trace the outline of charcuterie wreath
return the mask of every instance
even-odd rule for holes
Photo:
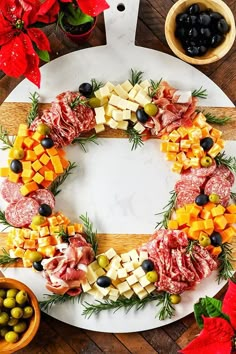
[[[172,318],[183,292],[194,289],[201,280],[209,276],[213,270],[218,269],[218,281],[232,277],[232,240],[235,235],[236,212],[235,195],[231,190],[236,169],[236,159],[225,155],[222,132],[210,123],[225,124],[231,118],[221,118],[196,110],[197,97],[206,98],[206,90],[182,91],[172,87],[165,81],[142,80],[142,72],[131,70],[131,79],[119,84],[108,83],[102,84],[93,79],[90,83],[81,83],[78,92],[64,92],[58,95],[50,108],[38,114],[39,97],[36,93],[31,96],[32,105],[26,124],[20,124],[17,135],[12,140],[2,128],[1,133],[2,146],[9,149],[8,166],[0,169],[2,198],[8,203],[5,211],[1,211],[1,222],[10,229],[6,237],[6,245],[0,257],[0,264],[4,266],[22,261],[24,267],[31,267],[45,278],[45,286],[51,293],[41,303],[42,309],[47,311],[52,305],[80,297],[84,307],[83,315],[89,317],[107,309],[141,309],[151,301],[156,301],[158,319]],[[112,247],[101,254],[97,254],[97,238],[88,215],[81,215],[79,222],[72,223],[68,217],[61,212],[55,211],[55,197],[69,174],[73,172],[74,164],[67,160],[64,148],[69,145],[79,143],[84,149],[87,142],[96,142],[97,134],[106,129],[121,129],[129,138],[132,150],[142,146],[145,140],[152,137],[161,139],[160,148],[172,165],[172,171],[179,174],[179,178],[170,194],[170,200],[159,216],[155,231],[148,242],[137,248],[118,255]],[[89,295],[83,301],[84,293]]]

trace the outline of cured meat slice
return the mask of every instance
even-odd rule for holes
[[[23,184],[19,182],[17,183],[12,182],[7,179],[5,179],[2,183],[0,188],[0,192],[2,196],[3,199],[9,203],[14,203],[18,201],[18,200],[22,198],[22,193],[21,195],[20,189]]]
[[[20,227],[25,226],[22,223],[21,219],[18,214],[17,210],[16,203],[9,203],[5,211],[5,217],[8,223],[14,227]]]
[[[189,171],[187,172],[185,172],[181,174],[181,180],[184,181],[191,181],[192,185],[195,186],[202,187],[206,180],[206,177],[198,176],[194,174]]]
[[[55,206],[55,198],[51,191],[50,191],[46,189],[39,189],[29,194],[29,197],[37,201],[39,205],[44,204],[46,204],[49,205],[53,210]]]
[[[211,166],[207,167],[195,168],[191,167],[190,172],[196,175],[196,176],[205,177],[212,175],[216,168],[216,164],[214,160],[213,161],[213,162]]]
[[[220,166],[217,166],[214,172],[211,177],[216,177],[218,176],[223,177],[227,179],[231,172],[229,168],[227,166],[223,165],[218,165]]]
[[[230,171],[230,173],[228,177],[227,178],[227,179],[230,183],[232,188],[232,186],[233,186],[235,181],[235,177],[233,173]]]
[[[182,207],[187,204],[189,204],[194,203],[196,198],[199,194],[199,192],[193,189],[188,189],[184,190],[181,190],[177,195],[176,202],[176,206],[177,208]]]
[[[212,194],[213,193],[217,194],[220,198],[220,203],[222,203],[222,202],[227,204],[228,199],[229,201],[230,195],[231,185],[229,181],[223,177],[216,176],[218,177],[211,177],[207,182],[205,186],[204,193],[208,195]]]
[[[17,202],[15,206],[16,210],[16,215],[17,219],[21,225],[21,226],[25,226],[30,224],[32,221],[33,216],[35,216],[38,212],[39,207],[39,203],[35,200],[33,198],[27,197],[23,197]]]
[[[195,190],[199,195],[200,193],[200,189],[199,185],[195,184],[190,179],[188,180],[181,180],[177,181],[174,188],[176,193],[180,193],[179,192],[187,189],[188,190]]]

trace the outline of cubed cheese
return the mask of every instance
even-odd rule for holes
[[[109,295],[114,296],[119,296],[119,292],[118,289],[116,289],[112,287],[110,287],[109,294]]]
[[[105,114],[105,112],[104,107],[97,107],[93,110],[95,110],[95,119],[97,124],[101,124],[106,123]]]
[[[124,90],[120,84],[119,84],[115,86],[114,89],[114,90],[119,96],[120,97],[124,99],[127,99],[128,97],[128,93]]]
[[[91,288],[91,287],[88,281],[85,282],[81,284],[82,286],[83,292],[88,292]]]
[[[128,97],[130,100],[134,100],[135,97],[138,91],[136,89],[132,88],[130,92],[128,93]]]
[[[122,121],[123,119],[123,111],[121,110],[116,110],[118,109],[112,111],[112,118],[117,121]]]
[[[144,90],[140,90],[137,94],[134,99],[135,101],[136,102],[137,102],[143,107],[147,104],[151,102],[151,100],[152,100],[150,96],[148,96]]]
[[[113,85],[112,83],[108,81],[105,85],[107,88],[108,86],[109,91],[112,92],[113,91],[115,86],[114,87],[114,83]]]
[[[97,133],[99,133],[105,130],[105,126],[102,124],[97,124],[95,127],[96,134]]]
[[[123,120],[130,120],[131,118],[131,111],[126,109],[124,110],[123,111]]]
[[[139,284],[141,283],[135,283],[132,287],[133,291],[137,294],[139,294],[142,290],[143,292],[143,287]]]
[[[121,121],[119,122],[118,123],[117,127],[118,129],[127,130],[128,128],[128,121]]]
[[[108,249],[105,253],[105,254],[108,258],[109,260],[113,258],[117,254],[113,248]]]
[[[136,269],[135,269],[133,273],[135,274],[137,278],[140,278],[145,275],[145,273],[141,266],[139,267]]]
[[[154,284],[152,283],[151,283],[145,287],[145,290],[149,293],[153,292],[156,288]]]
[[[117,279],[117,270],[114,268],[110,268],[107,273],[106,275],[112,279],[115,280]]]
[[[128,252],[129,256],[130,254],[131,260],[136,260],[140,257],[139,256],[136,250],[134,249]]]
[[[123,263],[123,267],[125,268],[127,272],[130,272],[134,270],[133,262],[131,261],[129,262],[127,262]]]
[[[104,296],[108,295],[109,291],[110,291],[110,287],[108,287],[104,288],[99,286],[100,285],[94,284],[93,287],[94,288],[97,290]]]
[[[97,279],[97,274],[92,269],[88,267],[88,270],[86,274],[87,279],[90,284],[96,283],[95,282]]]
[[[112,111],[117,109],[115,108],[117,107],[112,106],[111,104],[107,104],[104,109],[105,109],[105,115],[109,117],[112,117]]]
[[[120,268],[117,270],[117,274],[118,278],[126,278],[127,276],[127,272],[125,268]]]
[[[139,278],[139,282],[143,288],[144,287],[145,287],[150,284],[150,282],[147,278],[146,275],[143,276]]]
[[[141,264],[144,260],[148,259],[148,253],[144,251],[140,251],[139,256],[139,260]]]
[[[138,122],[137,121],[137,117],[135,112],[131,112],[131,116],[130,120],[134,123]]]
[[[130,286],[131,286],[136,283],[137,283],[138,280],[134,274],[133,274],[129,276],[126,280]]]
[[[119,290],[120,294],[122,294],[129,290],[130,290],[130,288],[129,284],[125,281],[117,285],[117,289]]]
[[[105,274],[105,272],[103,268],[98,268],[95,272],[97,276],[97,277],[101,276]]]
[[[143,81],[139,84],[142,89],[144,89],[150,87],[151,85],[149,81],[150,80],[145,80]]]
[[[110,118],[107,122],[107,124],[110,128],[115,129],[119,128],[118,127],[118,122],[116,121],[112,118]]]
[[[138,122],[134,125],[134,129],[140,133],[141,134],[145,129],[145,127],[139,122]]]
[[[103,299],[103,295],[100,291],[95,288],[92,288],[86,292],[91,295],[96,299],[101,300],[99,299]]]
[[[110,91],[108,86],[104,85],[106,86],[104,86],[99,89],[101,97],[104,98],[109,96],[110,95]]]
[[[122,262],[129,262],[130,261],[130,257],[129,253],[124,253],[120,255],[122,260]]]
[[[131,298],[134,293],[135,292],[131,289],[123,293],[123,296],[129,299]]]
[[[148,294],[146,290],[144,289],[137,294],[140,300],[141,300],[147,296]]]
[[[94,261],[88,265],[89,270],[90,268],[94,271],[98,269],[100,267],[97,261],[96,260]]]
[[[131,81],[127,80],[121,84],[121,87],[127,92],[129,92],[133,87],[133,85],[129,82]]]

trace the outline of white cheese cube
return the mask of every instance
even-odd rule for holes
[[[87,279],[90,284],[96,283],[95,282],[97,279],[97,274],[93,270],[88,268],[88,270],[86,274]]]
[[[124,90],[120,84],[119,84],[115,86],[114,89],[114,90],[121,98],[126,99],[128,98],[128,93]]]
[[[95,272],[97,276],[97,277],[101,276],[105,274],[105,272],[103,268],[98,268]]]
[[[137,294],[140,299],[141,300],[147,296],[148,294],[146,290],[144,288],[142,291]]]
[[[114,89],[115,85],[108,81],[108,83],[107,81],[105,85],[109,90],[111,93]]]
[[[95,110],[95,119],[97,124],[101,124],[106,123],[105,114],[104,107],[97,107],[93,110]]]
[[[139,105],[135,102],[125,100],[127,101],[123,103],[125,104],[124,105],[123,109],[128,109],[134,112],[136,112],[139,107]]]
[[[122,294],[127,298],[130,299],[134,293],[135,292],[131,289]]]
[[[123,119],[123,111],[121,110],[116,110],[118,109],[112,111],[112,118],[117,121],[122,121]]]
[[[149,79],[148,81],[147,79],[143,81],[139,84],[142,89],[144,89],[150,87],[151,85],[149,81]]]
[[[107,124],[110,128],[115,129],[119,128],[118,127],[118,122],[117,122],[112,118],[110,118],[107,122]]]
[[[117,301],[117,300],[119,297],[119,295],[114,295],[116,296],[110,295],[109,294],[109,298],[108,296],[109,300],[113,301]]]
[[[139,261],[140,260],[134,260],[133,263],[134,269],[138,268],[141,264]]]
[[[132,88],[130,92],[128,93],[128,97],[130,100],[134,100],[135,96],[136,96],[138,91],[136,89]]]
[[[143,275],[140,279],[139,277],[139,283],[143,286],[141,287],[145,287],[150,284],[150,282],[147,278],[145,274],[144,277]]]
[[[135,283],[132,287],[132,288],[136,294],[139,294],[143,289],[143,287],[139,284],[141,283]]]
[[[91,287],[88,281],[84,282],[81,284],[83,292],[88,292],[91,288]]]
[[[134,273],[136,277],[139,278],[140,278],[145,275],[145,273],[141,266],[139,267],[138,268],[134,270],[133,275]]]
[[[95,98],[96,97],[100,99],[102,98],[101,93],[99,88],[98,90],[94,91]]]
[[[117,269],[121,268],[121,263],[120,265],[121,259],[118,255],[117,255],[113,257],[110,263],[111,267],[115,267],[113,268]]]
[[[92,288],[86,292],[91,295],[96,299],[103,299],[103,295],[96,289],[95,288]]]
[[[139,256],[139,260],[142,265],[142,263],[143,261],[147,259],[148,259],[148,253],[145,251],[140,251]]]
[[[106,275],[112,279],[115,280],[117,279],[117,270],[114,268],[110,268],[107,273]]]
[[[118,278],[126,278],[127,276],[127,272],[125,268],[121,268],[117,270],[117,274]]]
[[[108,287],[104,288],[99,286],[100,285],[95,284],[94,285],[93,287],[97,290],[104,296],[108,295],[109,291],[110,291],[110,287]]]
[[[112,287],[110,287],[109,295],[115,296],[119,296],[119,292],[118,289],[116,289]]]
[[[99,133],[105,130],[105,126],[102,124],[97,124],[95,127],[96,134],[97,133]]]
[[[131,261],[129,262],[123,263],[123,267],[125,268],[127,272],[130,272],[134,270],[133,262]]]
[[[108,87],[109,86],[104,85],[106,86],[101,87],[99,90],[100,94],[102,98],[105,97],[109,97],[110,93],[110,91]]]
[[[113,106],[109,104],[107,104],[104,109],[105,109],[105,115],[109,117],[112,117],[112,112],[115,108],[116,111],[116,107]]]
[[[127,80],[121,84],[121,87],[127,92],[129,92],[133,87],[133,86],[129,80]]]
[[[134,99],[135,101],[136,102],[137,102],[143,107],[147,104],[151,102],[151,97],[147,95],[145,91],[141,90],[137,93],[137,94]]]
[[[174,100],[178,100],[175,102],[180,103],[189,103],[192,99],[192,92],[190,91],[184,91],[178,90],[174,93],[173,98]]]
[[[126,109],[127,110],[123,110],[123,120],[130,120],[131,118],[131,111]]]
[[[145,127],[139,122],[137,122],[134,127],[134,129],[140,133],[141,134],[145,129]]]
[[[117,289],[119,290],[120,294],[122,294],[129,290],[130,290],[130,288],[129,284],[125,281],[117,285]]]
[[[137,117],[135,112],[131,112],[131,116],[130,120],[134,123],[137,122]]]
[[[105,253],[105,254],[108,258],[109,260],[113,258],[113,257],[117,255],[117,254],[113,248],[108,249]]]
[[[138,93],[142,88],[139,84],[135,84],[134,87],[134,88]]]
[[[124,253],[120,255],[122,260],[122,262],[129,262],[130,260],[130,255],[128,253]]]
[[[102,97],[100,100],[100,106],[103,106],[107,104],[108,102],[108,98],[106,97]]]
[[[140,257],[139,256],[136,250],[134,249],[128,252],[128,253],[130,256],[131,260],[136,260]]]
[[[120,121],[119,123],[118,121],[117,129],[127,130],[128,126],[128,121]]]
[[[94,271],[98,269],[100,267],[96,259],[95,261],[94,261],[88,265],[88,271],[90,269]]]
[[[131,286],[136,283],[138,282],[138,280],[134,274],[133,274],[129,276],[126,280],[130,286]]]
[[[110,98],[109,103],[110,104],[117,107],[120,107],[121,98],[118,96],[114,94],[112,94]]]
[[[156,288],[154,284],[152,283],[151,283],[145,287],[145,290],[149,293],[154,292],[152,291],[156,290]]]

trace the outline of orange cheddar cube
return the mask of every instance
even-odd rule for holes
[[[225,213],[224,216],[227,221],[228,224],[232,224],[236,223],[236,214]]]
[[[23,196],[25,196],[31,192],[37,190],[38,188],[38,186],[36,182],[32,181],[32,182],[27,183],[20,188],[20,191]]]
[[[222,147],[216,143],[212,146],[212,148],[208,151],[208,155],[212,157],[213,158],[215,158],[219,153],[222,149]]]
[[[22,181],[25,185],[26,184],[32,181],[32,177],[22,177]]]
[[[39,142],[46,136],[42,135],[36,131],[37,132],[34,132],[33,136],[32,134],[32,139],[33,139],[38,142]]]
[[[177,143],[172,142],[168,142],[167,145],[167,151],[170,152],[179,152],[179,144]]]
[[[200,165],[199,158],[197,157],[190,157],[190,166],[193,167],[197,168],[201,166]]]
[[[43,237],[40,237],[38,240],[38,245],[39,247],[43,247],[51,245],[51,236],[47,236]]]
[[[54,214],[53,216],[51,216],[47,218],[49,225],[53,226],[57,226],[58,224],[57,218]]]
[[[183,164],[179,162],[175,162],[172,167],[172,172],[181,173],[183,166]]]
[[[40,236],[43,237],[49,235],[49,230],[48,226],[42,226],[44,227],[40,227],[39,232]]]
[[[173,130],[169,135],[169,137],[170,141],[174,142],[174,143],[178,141],[180,139],[180,135],[177,130]]]
[[[41,182],[41,186],[42,186],[46,189],[50,186],[52,182],[50,181],[46,181],[45,179]]]
[[[199,141],[202,137],[202,132],[200,128],[198,127],[194,127],[189,129],[188,134],[189,139],[192,143],[197,142],[195,143],[199,142]]]
[[[224,140],[222,139],[218,139],[216,140],[216,144],[217,144],[222,148],[224,148],[225,144]]]
[[[168,142],[162,142],[160,146],[160,151],[163,152],[167,152],[167,146]]]
[[[7,167],[1,167],[0,170],[0,177],[7,177],[9,173],[9,168]]]
[[[45,171],[44,176],[45,180],[48,181],[53,181],[54,179],[54,175],[53,171]]]
[[[217,205],[211,202],[209,202],[205,205],[204,206],[204,210],[206,210],[211,211],[212,209],[213,208]]]
[[[32,150],[27,150],[26,153],[25,160],[28,161],[34,161],[38,158],[37,157],[34,151]]]
[[[165,159],[168,161],[176,161],[176,153],[172,152],[167,152],[165,156]]]
[[[58,155],[57,150],[55,147],[53,147],[49,149],[46,149],[46,153],[47,152],[49,156],[53,156]]]
[[[198,240],[200,235],[200,232],[202,231],[198,230],[193,230],[191,226],[188,231],[188,238],[192,239],[193,240]]]
[[[210,134],[209,129],[206,125],[205,127],[201,129],[202,131],[202,138],[209,137]]]
[[[83,231],[83,225],[81,224],[76,223],[74,224],[75,232],[80,233],[84,232]]]
[[[177,161],[182,162],[180,163],[184,163],[184,162],[187,158],[184,152],[182,151],[180,152],[176,155]]]
[[[222,241],[223,243],[228,242],[232,242],[233,237],[236,235],[235,229],[231,226],[226,229],[220,232],[222,237]]]
[[[203,219],[207,219],[211,218],[211,212],[209,210],[203,209],[202,209],[200,213],[200,217]]]
[[[75,235],[75,230],[74,225],[68,225],[67,228],[67,232],[69,236],[71,236]]]
[[[217,256],[222,252],[222,248],[219,246],[215,247],[214,246],[210,253],[215,256]]]
[[[60,157],[60,160],[64,170],[65,169],[69,166],[69,161],[65,159],[62,157]]]
[[[206,118],[202,112],[199,112],[195,118],[194,117],[193,124],[196,126],[200,128],[203,128],[206,124]]]
[[[199,206],[194,204],[193,206],[192,204],[190,211],[190,215],[193,216],[197,217],[199,214],[201,210],[201,207]]]
[[[184,127],[182,126],[178,128],[177,131],[181,138],[182,139],[186,137],[188,133],[187,129]]]
[[[13,143],[14,148],[21,148],[23,145],[24,137],[22,136],[16,136],[15,140],[14,141],[14,145]]]
[[[33,170],[37,172],[38,171],[42,168],[42,165],[39,160],[35,160],[32,164],[32,168],[35,169]]]
[[[208,228],[210,229],[205,229],[204,232],[205,232],[209,235],[210,235],[214,232],[214,228]]]
[[[225,217],[223,216],[225,215],[218,215],[220,216],[216,216],[214,219],[215,228],[216,228],[220,230],[224,230],[227,224],[227,221]]]
[[[197,221],[193,221],[191,225],[192,232],[193,231],[197,231],[204,230],[204,221],[199,220]]]
[[[173,230],[179,229],[178,228],[178,224],[177,220],[169,220],[167,225],[168,229]]]
[[[22,161],[22,164],[23,170],[26,169],[31,170],[32,169],[31,166],[31,161]]]
[[[51,156],[51,160],[55,173],[59,174],[63,173],[63,167],[61,163],[60,158],[57,154],[56,156]]]
[[[37,240],[39,237],[39,231],[33,230],[31,230],[30,235],[30,239],[33,240]]]
[[[26,250],[26,249],[30,249],[32,250],[36,249],[36,240],[28,239],[26,240],[25,240],[23,248]]]
[[[203,229],[207,229],[214,228],[214,223],[212,219],[208,219],[204,220],[204,225]]]
[[[65,150],[61,149],[63,148],[59,148],[58,147],[57,152],[60,157],[65,157],[66,154]]]
[[[212,128],[211,133],[210,131],[211,137],[212,137],[217,139],[221,137],[222,135],[222,131],[219,130],[215,128]]]
[[[236,204],[232,204],[228,206],[227,206],[226,210],[230,213],[232,214],[236,214]]]
[[[44,178],[44,176],[43,176],[39,173],[38,172],[33,176],[32,180],[33,178],[33,182],[34,180],[37,184],[41,184],[43,182]]]
[[[14,183],[17,183],[19,181],[20,175],[21,174],[17,174],[9,170],[8,179],[10,181]]]
[[[15,257],[19,258],[23,258],[24,256],[25,250],[23,248],[17,247],[14,251]]]
[[[34,171],[31,169],[23,169],[22,174],[21,172],[21,177],[24,178],[32,178],[34,174]]]
[[[48,257],[53,257],[55,254],[56,250],[55,246],[49,245],[48,246],[40,247],[38,247],[37,251],[43,255],[43,256]]]
[[[17,135],[21,137],[27,137],[29,133],[29,131],[27,125],[22,123],[22,124],[19,125],[18,131]]]
[[[35,153],[38,157],[42,155],[45,151],[45,150],[41,144],[37,144],[33,149]]]
[[[222,205],[218,204],[217,206],[211,209],[211,213],[213,217],[220,216],[218,215],[223,215],[225,211],[225,209]]]
[[[48,165],[46,164],[50,161],[50,157],[45,153],[40,157],[39,161],[44,165]]]
[[[29,149],[33,146],[34,142],[34,140],[29,137],[27,137],[23,140],[25,141],[23,142],[25,146]]]
[[[179,226],[186,225],[184,224],[189,224],[190,220],[190,214],[187,212],[186,212],[179,214],[179,215],[177,219]]]

